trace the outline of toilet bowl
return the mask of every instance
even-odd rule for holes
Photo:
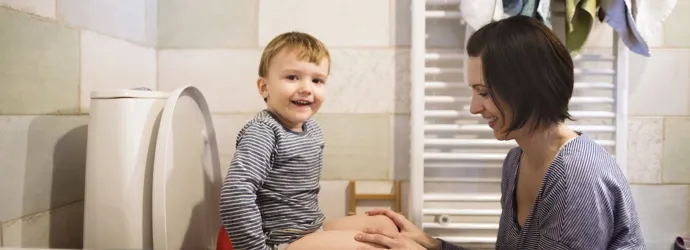
[[[218,209],[222,179],[215,132],[207,104],[201,92],[193,86],[185,86],[169,93],[165,92],[126,89],[92,92],[88,128],[86,175],[84,210],[84,249],[214,249],[221,224]]]

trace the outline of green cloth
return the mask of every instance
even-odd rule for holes
[[[588,38],[597,14],[597,9],[600,4],[598,0],[566,0],[566,46],[572,55],[576,55],[580,52]]]

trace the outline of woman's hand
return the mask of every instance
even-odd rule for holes
[[[440,249],[441,243],[437,240],[429,236],[402,215],[395,212],[389,209],[372,209],[374,210],[367,211],[366,214],[371,216],[378,215],[384,215],[391,219],[400,229],[400,233],[406,238],[411,240],[417,243],[427,249]]]
[[[385,232],[379,229],[366,229],[361,233],[356,235],[355,240],[366,243],[376,244],[387,248],[385,249],[402,250],[426,250],[426,248],[420,245],[412,240],[407,238],[401,232],[391,231]],[[369,247],[361,247],[357,250],[372,250],[377,248]]]

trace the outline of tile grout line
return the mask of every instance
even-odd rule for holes
[[[154,48],[155,52],[155,81],[154,85],[155,87],[155,91],[161,91],[160,88],[160,66],[159,68],[160,62],[160,51],[158,48]]]
[[[388,39],[388,43],[389,47],[393,47],[394,49],[397,42],[397,29],[396,31],[397,23],[397,12],[395,0],[389,0],[388,3],[388,15],[389,13],[388,20],[388,28],[389,32]]]
[[[90,114],[88,113],[42,113],[22,114],[1,113],[0,112],[0,117],[21,117],[42,116],[47,117],[51,116],[68,117],[83,116],[87,116]]]
[[[83,203],[84,202],[83,198],[82,200],[75,201],[73,202],[58,206],[49,208],[48,209],[39,211],[31,214],[23,215],[17,218],[11,219],[7,221],[2,222],[2,223],[6,223],[23,219],[40,214],[53,211],[58,209],[70,206],[81,202]]]
[[[661,148],[661,154],[659,157],[659,179],[663,184],[664,180],[664,146],[666,139],[666,117],[662,116],[661,117],[661,145],[658,146]]]
[[[160,43],[160,7],[161,3],[156,1],[155,10],[155,36],[153,40],[153,47],[155,55],[155,80],[154,85],[155,91],[160,91],[160,50],[161,52]],[[144,12],[147,13],[149,12]]]
[[[393,115],[388,115],[388,135],[389,137],[385,143],[388,144],[388,150],[387,150],[392,159],[389,163],[388,169],[388,173],[387,174],[389,179],[396,179],[396,174],[397,174],[395,170],[396,165],[395,158],[396,149],[395,144],[395,136],[397,131],[395,129],[395,121],[396,117]]]
[[[14,12],[23,14],[28,15],[32,17],[34,17],[42,21],[57,22],[58,20],[48,17],[42,16],[36,13],[21,11],[23,10],[16,9],[13,7],[9,5],[0,5],[0,9],[5,9],[10,11],[14,11]]]
[[[147,47],[151,46],[156,47],[154,43],[154,45],[147,44],[147,42],[137,41],[129,38],[125,38],[119,37],[100,31],[86,27],[86,26],[74,24],[58,19],[57,13],[59,13],[58,8],[59,5],[56,3],[55,18],[46,17],[36,14],[16,9],[9,6],[4,6],[0,5],[0,9],[4,9],[18,13],[28,15],[32,18],[35,18],[39,21],[44,21],[56,24],[66,28],[73,29],[80,31],[86,31],[94,33],[98,35],[104,36],[108,38],[120,40],[138,46],[143,47]]]
[[[82,94],[83,88],[82,90],[83,82],[83,63],[84,63],[82,59],[83,53],[83,46],[82,37],[83,35],[82,30],[78,29],[77,31],[78,37],[77,42],[78,40],[78,58],[79,72],[78,77],[77,98],[77,113],[81,114],[83,110],[82,109]]]

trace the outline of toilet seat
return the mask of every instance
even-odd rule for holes
[[[152,219],[153,249],[211,249],[215,248],[220,221],[219,208],[220,191],[222,184],[221,170],[214,127],[207,103],[201,92],[192,85],[176,89],[168,98],[161,114],[154,159],[152,194]]]

